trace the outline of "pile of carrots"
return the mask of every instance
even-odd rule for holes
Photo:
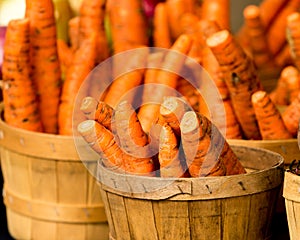
[[[263,0],[260,5],[249,5],[243,10],[244,22],[239,31],[234,34],[230,28],[230,0],[168,0],[156,1],[152,17],[146,16],[141,0],[82,0],[78,14],[68,20],[68,41],[57,37],[55,14],[55,7],[52,0],[27,0],[24,18],[11,20],[7,28],[4,50],[2,87],[4,107],[4,120],[10,125],[28,130],[69,136],[78,130],[94,149],[106,158],[105,165],[130,172],[147,173],[164,166],[159,175],[172,176],[193,176],[224,175],[245,172],[227,144],[226,139],[250,139],[259,140],[296,138],[300,116],[300,43],[298,39],[300,35],[300,0]],[[191,71],[195,64],[204,68],[219,93],[220,101],[213,103],[224,109],[224,122],[216,122],[209,108],[212,104],[202,93],[210,93],[204,76],[191,82],[178,74],[185,68]],[[98,82],[83,89],[83,83],[95,67],[111,57],[135,49],[125,63],[114,61],[111,71],[112,80],[104,92],[98,92],[102,74],[97,76]],[[225,142],[217,163],[204,166],[203,156],[195,156],[193,149],[208,151],[213,136],[212,129]],[[175,116],[165,116],[164,101],[170,97],[180,98],[184,103]],[[265,90],[262,72],[277,72],[272,90]],[[74,114],[76,97],[79,90],[85,95],[81,112]],[[168,50],[162,54],[154,54],[148,47],[155,47]],[[132,90],[142,86],[142,91],[136,93]],[[129,126],[119,126],[113,122],[125,123]],[[196,142],[189,142],[197,132]],[[120,74],[119,68],[127,70]],[[198,159],[193,165],[193,158]],[[190,107],[187,112],[186,105]]]

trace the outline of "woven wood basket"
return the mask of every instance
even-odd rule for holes
[[[100,240],[108,239],[108,226],[103,203],[99,192],[99,188],[96,180],[78,157],[73,137],[31,132],[19,129],[8,126],[4,121],[0,120],[0,131],[1,165],[4,182],[3,194],[7,212],[7,220],[9,232],[15,239],[30,240],[36,239],[51,240],[61,239],[84,240],[91,240],[95,239]],[[96,169],[97,161],[87,161],[86,164],[89,164],[89,169]]]
[[[228,240],[237,239],[249,240],[258,239],[270,239],[272,233],[270,228],[276,203],[283,180],[283,158],[278,154],[267,150],[238,146],[232,146],[242,163],[248,170],[247,174],[219,177],[181,178],[165,178],[145,177],[115,173],[105,168],[99,163],[98,168],[100,192],[104,203],[110,231],[110,240],[117,239],[129,240],[133,239],[154,240],[165,239],[180,240],[203,239],[224,239]]]
[[[290,238],[292,240],[299,240],[300,238],[300,176],[297,175],[287,171],[285,173],[283,191],[283,195],[285,199],[286,208],[288,224],[289,228]]]

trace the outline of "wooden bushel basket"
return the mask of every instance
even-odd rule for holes
[[[30,240],[34,239],[51,240],[61,239],[62,240],[91,240],[95,239],[100,240],[108,240],[108,226],[103,203],[99,192],[99,188],[96,180],[78,157],[73,137],[32,132],[8,126],[4,121],[0,120],[1,165],[4,181],[3,195],[7,213],[7,221],[9,232],[15,239]],[[97,165],[97,161],[91,161],[86,164],[88,164],[96,170]]]
[[[98,177],[101,195],[104,203],[109,226],[111,240],[117,239],[130,240],[134,239],[153,240],[165,239],[180,240],[206,239],[223,240],[241,239],[245,240],[262,239],[270,239],[272,234],[271,227],[272,217],[283,180],[284,169],[282,156],[278,154],[264,149],[252,148],[241,146],[231,146],[240,159],[242,164],[248,169],[246,174],[218,177],[182,178],[171,178],[145,177],[115,173],[105,168],[99,162],[98,169]]]
[[[285,199],[286,208],[288,225],[289,227],[290,239],[293,240],[299,240],[300,238],[300,176],[299,176],[288,171],[285,172],[285,173],[283,189],[283,195]]]

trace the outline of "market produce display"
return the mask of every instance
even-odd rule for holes
[[[117,0],[82,0],[77,13],[68,19],[68,37],[60,37],[57,31],[59,24],[55,16],[56,6],[52,0],[27,0],[23,19],[14,19],[7,26],[2,69],[4,112],[4,120],[10,125],[33,131],[71,136],[77,130],[103,158],[105,165],[133,173],[153,175],[153,171],[164,165],[161,175],[170,176],[202,176],[236,174],[245,172],[227,143],[227,139],[261,140],[295,138],[300,116],[300,82],[298,28],[300,1],[296,0],[283,1],[263,0],[259,6],[250,5],[244,9],[244,24],[237,33],[230,32],[229,0],[167,0],[163,1]],[[224,109],[224,119],[223,123],[215,122],[206,99],[201,93],[211,89],[205,89],[204,77],[192,83],[178,74],[183,68],[192,71],[194,64],[202,65],[218,90],[221,101],[214,103]],[[96,66],[121,53],[137,49],[139,53],[122,62],[114,61],[109,86],[95,98],[98,90],[96,84],[86,87],[83,83]],[[203,164],[206,153],[211,151],[210,146],[214,133],[220,138],[224,148],[219,150],[218,162]],[[173,109],[163,105],[170,96],[180,98],[184,103],[178,102],[182,109],[168,120],[165,113]],[[261,72],[278,72],[271,91],[265,91]],[[78,90],[86,96],[81,105],[81,112],[73,114]],[[185,134],[198,132],[197,145],[187,144]],[[168,49],[167,54],[153,54],[149,47]],[[137,87],[142,87],[142,92],[130,94],[124,101],[123,96]],[[191,145],[204,155],[191,154],[187,147]],[[160,68],[150,68],[153,60]],[[128,67],[125,73],[119,71],[124,65]],[[133,69],[137,64],[141,64],[143,68]],[[137,108],[135,102],[141,103]]]

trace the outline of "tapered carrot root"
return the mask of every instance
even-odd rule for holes
[[[3,82],[2,90],[4,106],[4,118],[7,124],[16,127],[28,130],[42,132],[42,126],[38,109],[37,98],[34,84],[31,78],[31,68],[29,52],[30,50],[29,23],[29,19],[18,19],[9,21],[7,28],[5,42],[3,47],[4,51],[2,70]]]
[[[154,175],[154,164],[151,158],[137,158],[125,153],[118,145],[114,138],[114,135],[107,129],[103,126],[97,122],[93,120],[85,120],[78,125],[77,130],[94,151],[98,153],[101,157],[101,161],[106,167],[114,169],[115,171],[124,172],[124,171],[128,173],[133,174],[152,176]]]
[[[108,130],[112,131],[112,120],[114,109],[104,102],[103,101],[99,101],[96,99],[92,97],[88,96],[83,99],[81,104],[80,109],[83,112],[87,119],[94,120],[98,122],[108,129]]]
[[[256,91],[262,89],[262,86],[259,78],[258,78],[255,66],[251,58],[250,59],[234,39],[228,30],[222,30],[210,36],[206,41],[219,63],[229,90],[233,108],[234,108],[238,121],[240,124],[244,135],[246,139],[261,139],[257,122],[251,102],[251,95]]]
[[[181,136],[182,144],[186,159],[189,171],[192,177],[211,176],[219,176],[237,174],[241,174],[246,172],[236,156],[225,139],[214,125],[207,118],[200,114],[192,111],[185,113],[181,121],[180,127],[181,129]],[[215,149],[217,138],[219,149]]]
[[[68,33],[70,41],[70,46],[72,50],[72,51],[76,51],[79,47],[79,29],[80,17],[78,16],[74,16],[76,17],[71,18],[68,23]]]
[[[175,134],[172,129],[168,124],[163,124],[162,127],[160,134],[159,147],[159,152],[158,157],[160,165],[160,177],[175,177],[175,178],[187,176],[188,175],[185,175],[186,170],[181,161],[179,156],[180,156],[179,152],[177,139]]]
[[[274,62],[272,58],[272,55],[269,49],[267,39],[265,33],[265,28],[261,20],[261,15],[260,8],[255,5],[248,5],[244,10],[243,14],[247,30],[246,33],[249,39],[250,50],[253,58],[254,62],[259,69],[261,68],[274,66]]]
[[[264,140],[269,140],[288,139],[292,138],[292,136],[285,126],[279,111],[271,100],[267,92],[263,91],[258,91],[252,94],[252,102],[258,122],[263,141]]]
[[[84,42],[74,54],[74,57],[70,67],[69,67],[67,72],[65,81],[62,89],[61,100],[59,107],[58,120],[59,118],[59,134],[64,135],[72,135],[74,129],[76,129],[77,124],[84,118],[80,113],[73,115],[76,97],[79,90],[83,82],[88,75],[93,69],[95,65],[95,58],[96,52],[94,51],[96,44],[96,40],[95,35],[91,35],[90,38],[85,40]],[[72,124],[76,127],[73,129]]]
[[[71,64],[73,56],[73,52],[71,48],[68,46],[67,42],[66,42],[62,39],[57,39],[57,48],[59,60],[61,68],[62,74],[62,78],[64,78],[67,70]]]
[[[54,14],[54,5],[52,0],[47,0],[43,1],[37,0],[32,0],[30,3],[30,12],[29,16],[30,26],[31,62],[33,69],[33,74],[32,76],[36,86],[39,100],[39,110],[41,117],[43,128],[46,133],[52,133],[54,134],[58,132],[58,112],[61,90],[61,72],[57,49],[56,26],[56,22]]]
[[[284,111],[282,114],[282,118],[286,127],[293,137],[296,137],[297,135],[299,122],[300,116],[300,94],[299,92],[297,96]]]

